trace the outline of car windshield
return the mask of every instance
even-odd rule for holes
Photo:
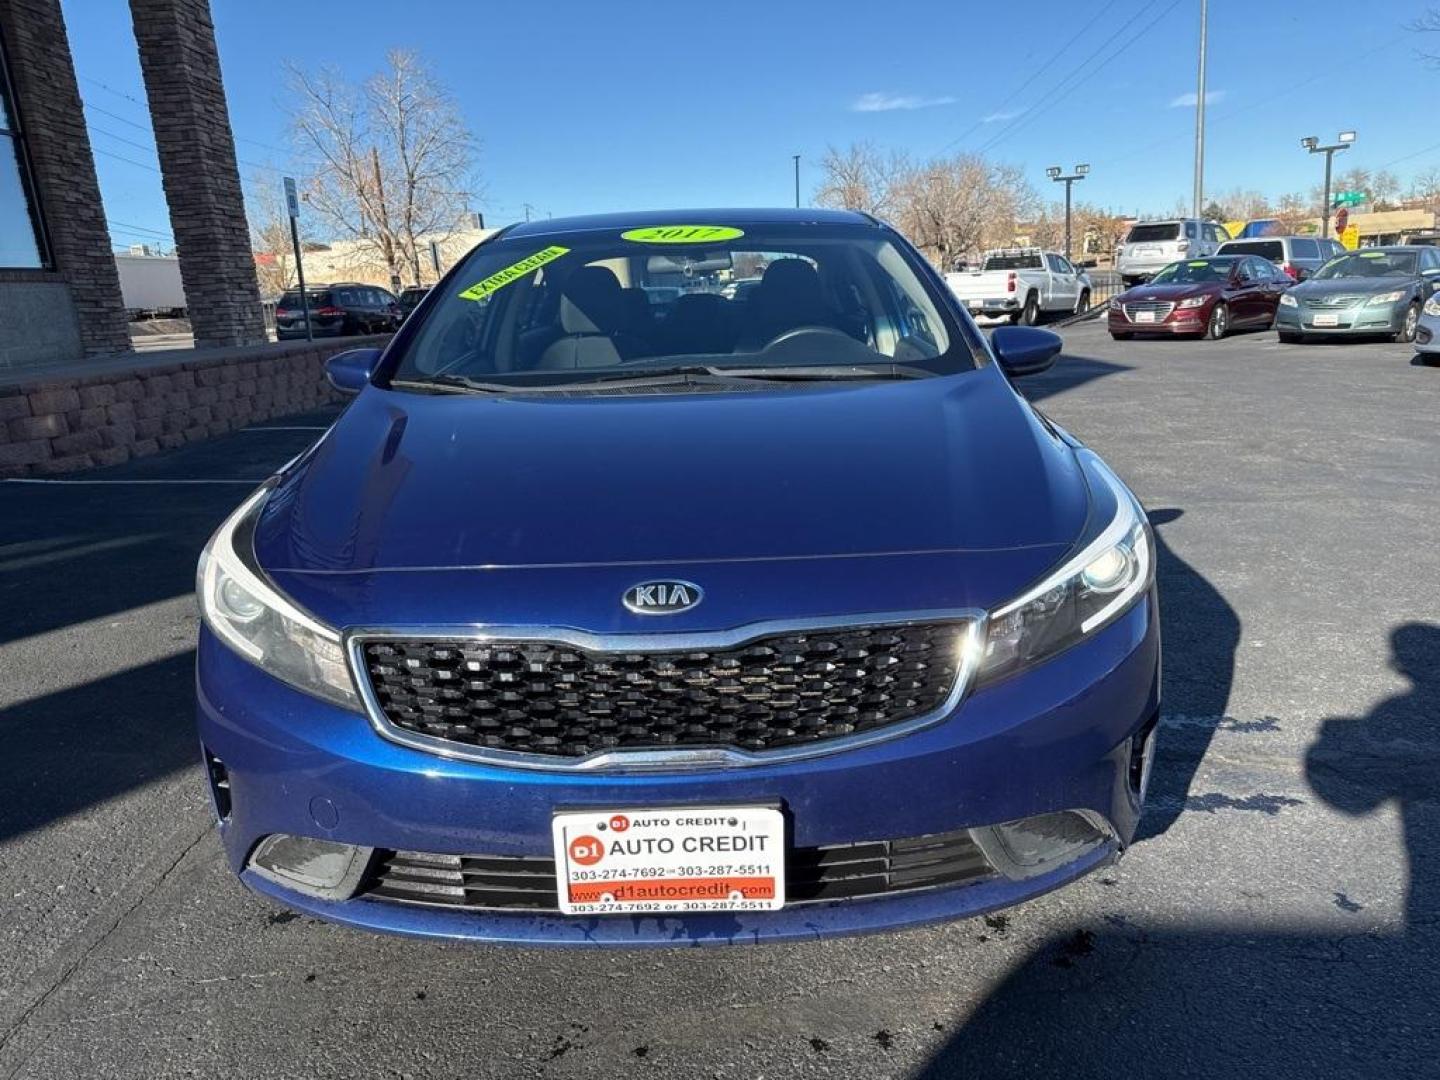
[[[1131,229],[1126,242],[1131,244],[1173,241],[1179,238],[1180,232],[1180,227],[1178,223],[1138,224]]]
[[[1241,254],[1256,255],[1267,259],[1273,262],[1280,262],[1284,260],[1284,244],[1276,239],[1225,243],[1221,249],[1224,254]]]
[[[984,271],[1042,269],[1041,257],[1039,253],[1018,253],[986,256],[983,266]]]
[[[1390,252],[1373,250],[1346,254],[1330,261],[1313,276],[1317,279],[1327,279],[1365,277],[1407,277],[1417,274],[1418,258],[1415,252]]]
[[[1164,268],[1152,278],[1150,284],[1185,284],[1218,283],[1228,280],[1236,260],[1232,258],[1213,258],[1215,259],[1196,260],[1174,263]]]
[[[856,225],[746,224],[742,227],[704,225],[630,229],[592,229],[505,237],[478,247],[450,277],[412,332],[399,342],[400,356],[390,374],[391,385],[411,389],[484,383],[485,391],[626,379],[686,374],[726,378],[758,377],[757,368],[787,378],[820,378],[824,369],[839,377],[871,370],[884,377],[951,373],[975,367],[969,345],[911,254],[886,229]]]

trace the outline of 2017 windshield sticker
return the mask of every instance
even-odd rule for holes
[[[531,273],[540,267],[568,253],[570,249],[558,245],[546,248],[493,274],[459,293],[460,298],[478,301],[486,298],[504,286]]]
[[[636,243],[659,244],[700,244],[738,239],[744,235],[744,231],[738,228],[712,225],[670,225],[634,229],[622,232],[621,239]]]

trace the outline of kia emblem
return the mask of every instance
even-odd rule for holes
[[[687,611],[698,605],[703,597],[703,590],[691,582],[676,580],[658,580],[644,582],[630,587],[623,595],[623,603],[626,609],[638,615],[669,615]]]

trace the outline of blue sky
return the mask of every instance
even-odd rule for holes
[[[212,0],[237,149],[247,183],[275,183],[288,155],[281,62],[337,65],[358,79],[380,66],[387,47],[418,49],[456,96],[483,149],[479,161],[489,223],[517,219],[528,202],[542,215],[669,206],[788,205],[793,199],[792,153],[802,154],[802,193],[812,193],[825,147],[864,139],[923,157],[949,149],[976,150],[1023,167],[1042,189],[1047,165],[1093,165],[1076,197],[1125,212],[1167,212],[1190,192],[1198,0],[1031,0],[1025,5],[966,2],[727,0],[723,3],[559,2],[506,5],[350,0],[339,6],[265,0]],[[1344,165],[1391,168],[1403,177],[1440,163],[1440,73],[1416,56],[1424,42],[1404,26],[1426,8],[1426,0],[1396,0],[1366,8],[1353,0],[1211,1],[1207,191],[1243,186],[1275,194],[1316,184],[1320,163],[1299,149],[1299,138],[1356,128],[1360,137]],[[166,238],[169,230],[127,6],[115,0],[63,0],[107,209],[117,243]],[[1011,30],[973,17],[976,10],[1004,12]]]

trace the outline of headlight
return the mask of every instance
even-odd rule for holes
[[[1196,296],[1181,300],[1177,306],[1180,309],[1193,309],[1202,307],[1211,301],[1212,298],[1208,296]]]
[[[1279,302],[1280,306],[1291,307],[1299,307],[1298,300],[1288,292],[1280,294]]]
[[[1112,497],[1115,508],[1111,521],[1089,545],[1021,596],[993,610],[988,616],[983,656],[979,664],[978,680],[990,680],[1042,661],[1107,625],[1146,593],[1154,578],[1154,539],[1142,509],[1113,473],[1090,451],[1082,451],[1078,454],[1093,489]]]
[[[1109,299],[1107,306],[1109,310],[1120,310],[1122,307],[1122,301],[1117,297]]]
[[[1425,314],[1436,317],[1440,317],[1440,293],[1430,299],[1426,304],[1424,308]]]
[[[268,484],[254,493],[221,525],[202,552],[197,570],[197,590],[202,616],[212,631],[227,645],[255,665],[297,689],[358,712],[361,707],[346,661],[338,632],[303,611],[267,583],[255,563],[251,551],[255,520],[273,488]]]
[[[1408,295],[1403,289],[1390,292],[1373,296],[1367,300],[1366,306],[1380,306],[1399,302]]]

